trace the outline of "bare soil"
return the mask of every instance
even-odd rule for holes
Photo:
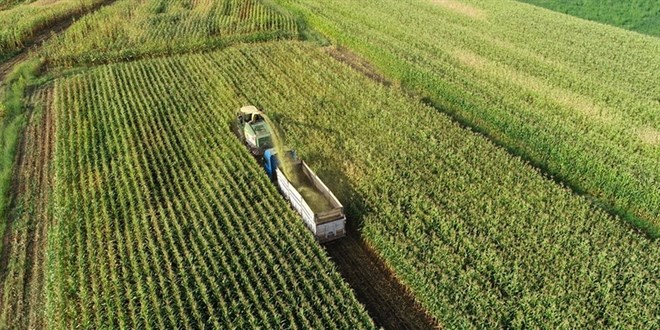
[[[377,326],[387,329],[429,329],[440,328],[439,324],[431,317],[425,311],[415,300],[413,296],[360,236],[357,231],[349,229],[347,236],[343,238],[324,245],[332,259],[338,267],[339,271],[355,292],[358,299],[365,307]]]

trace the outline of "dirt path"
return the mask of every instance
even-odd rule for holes
[[[11,71],[15,65],[21,62],[26,59],[28,55],[28,51],[24,51],[5,62],[1,63],[0,64],[0,86],[2,86],[5,78]]]
[[[13,191],[16,195],[8,215],[9,222],[5,232],[0,273],[0,328],[24,329],[44,328],[44,270],[47,232],[52,218],[49,206],[49,200],[52,184],[51,162],[53,155],[54,138],[55,134],[51,105],[52,91],[49,87],[36,92],[31,103],[37,108],[30,112],[29,120],[19,147],[13,185]]]
[[[387,329],[427,329],[440,328],[436,321],[427,315],[423,309],[417,304],[412,296],[387,267],[374,253],[359,236],[357,232],[349,230],[347,237],[324,245],[332,259],[338,267],[339,272],[354,290],[359,301],[366,306],[368,313],[374,320],[377,326]]]

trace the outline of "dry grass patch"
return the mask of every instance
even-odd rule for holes
[[[503,64],[492,61],[466,50],[461,49],[450,52],[452,56],[462,64],[476,70],[481,74],[491,79],[499,80],[503,79],[510,83],[512,83],[524,90],[528,90],[542,97],[547,97],[551,102],[560,106],[565,109],[572,109],[577,110],[579,114],[591,120],[596,120],[604,124],[611,125],[615,125],[620,122],[620,119],[607,109],[599,105],[592,99],[581,94],[567,90],[563,88],[550,85],[539,78],[516,71]]]
[[[640,128],[638,135],[641,141],[642,141],[647,144],[654,146],[659,146],[660,144],[660,132],[656,129],[650,127]]]

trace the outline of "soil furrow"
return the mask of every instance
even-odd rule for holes
[[[427,329],[440,328],[439,324],[422,309],[412,295],[400,281],[396,278],[392,272],[362,239],[356,231],[349,229],[347,236],[324,246],[333,260],[342,276],[355,292],[358,299],[366,307],[369,314],[377,325],[386,329]]]

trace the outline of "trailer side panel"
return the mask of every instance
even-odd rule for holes
[[[311,170],[303,161],[301,168],[305,176],[307,176],[329,201],[333,207],[331,210],[319,213],[314,213],[309,205],[299,192],[290,182],[279,168],[276,169],[277,184],[284,195],[290,202],[295,210],[301,215],[306,225],[314,234],[319,241],[324,242],[330,241],[345,236],[345,225],[346,219],[343,212],[343,207],[334,195],[316,175]]]

